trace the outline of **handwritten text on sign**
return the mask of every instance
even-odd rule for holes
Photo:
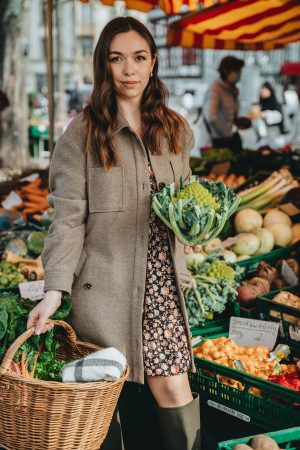
[[[279,323],[272,322],[238,317],[230,317],[230,323],[229,338],[233,339],[236,343],[242,346],[267,346],[271,350],[274,348],[277,338],[279,326]]]
[[[38,280],[40,281],[36,281],[21,283],[19,284],[19,288],[20,294],[22,298],[27,298],[34,301],[40,300],[44,298],[44,280]]]

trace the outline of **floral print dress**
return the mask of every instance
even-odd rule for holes
[[[169,244],[166,225],[151,211],[150,222],[145,295],[143,321],[143,340],[144,368],[147,376],[170,376],[187,372],[191,362],[186,329],[176,288],[174,269]],[[152,192],[157,191],[156,181],[149,163],[148,167]]]

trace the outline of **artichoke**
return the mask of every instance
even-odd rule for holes
[[[196,176],[191,176],[187,185],[184,187],[181,177],[179,189],[176,189],[174,183],[167,185],[159,192],[154,194],[152,201],[152,208],[156,214],[174,233],[183,244],[190,246],[203,245],[219,235],[229,218],[235,211],[239,205],[240,199],[235,193],[222,182],[213,182],[201,179]]]

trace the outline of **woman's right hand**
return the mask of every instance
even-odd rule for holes
[[[61,304],[62,291],[56,291],[52,290],[46,292],[44,299],[30,312],[27,324],[27,330],[35,326],[35,334],[38,335],[46,332],[53,328],[53,323],[46,323],[50,317],[54,314]]]

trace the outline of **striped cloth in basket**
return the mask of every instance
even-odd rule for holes
[[[126,366],[126,358],[120,351],[115,348],[111,347],[94,352],[83,358],[66,364],[63,370],[62,377],[63,382],[67,383],[70,382],[77,382],[81,383],[99,381],[117,381],[122,375]]]

